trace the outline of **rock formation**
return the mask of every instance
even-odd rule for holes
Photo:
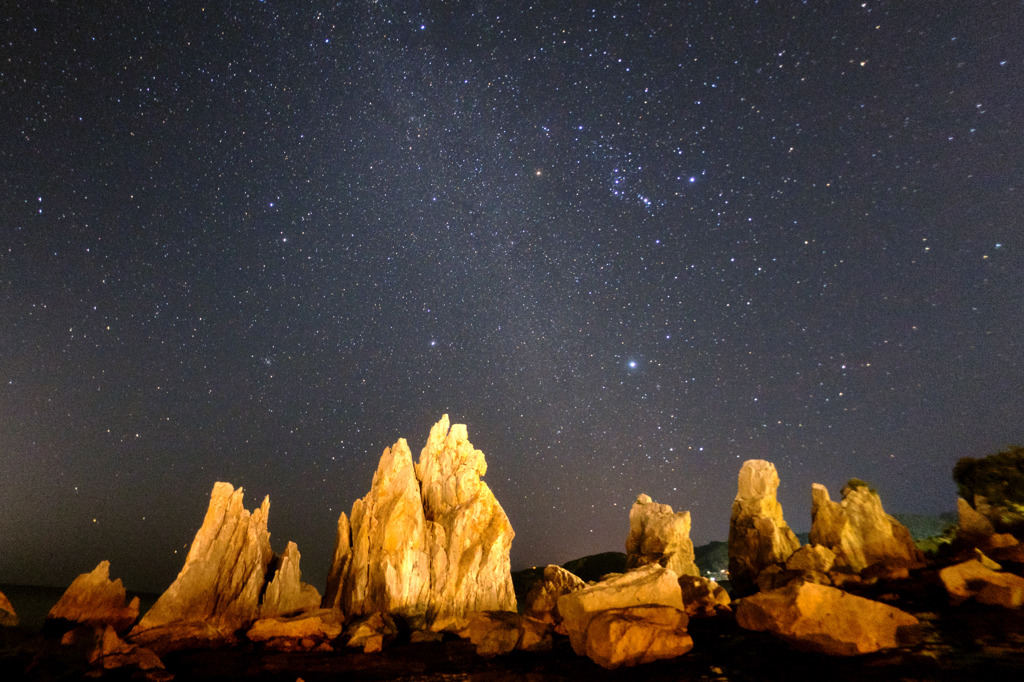
[[[599,612],[636,606],[655,605],[669,606],[684,612],[684,606],[677,575],[669,569],[653,564],[634,570],[560,597],[557,604],[563,624],[575,653],[586,656],[588,632],[590,622]]]
[[[417,625],[425,618],[430,590],[430,570],[427,548],[427,533],[419,482],[416,477],[411,454],[405,439],[401,439],[383,453],[368,494],[353,505],[351,515],[352,548],[349,570],[344,583],[343,611],[347,614],[362,615],[380,612],[400,615]]]
[[[562,620],[557,608],[557,601],[561,596],[586,588],[586,583],[581,579],[562,567],[555,565],[548,565],[544,570],[543,578],[532,587],[526,598],[524,609],[526,615],[539,621],[558,625]]]
[[[901,628],[917,626],[919,621],[913,616],[894,607],[850,594],[836,588],[812,583],[793,583],[783,588],[757,594],[743,599],[736,609],[736,622],[745,629],[769,632],[799,649],[840,656],[858,655],[899,646],[904,637]]]
[[[700,576],[699,571],[694,561],[694,547],[690,537],[691,519],[689,510],[675,513],[669,505],[655,503],[647,494],[640,494],[629,513],[630,529],[626,542],[627,568],[631,569],[654,563],[670,569],[680,576]]]
[[[800,545],[796,536],[785,522],[781,505],[778,501],[776,495],[780,480],[773,464],[764,460],[747,460],[743,465],[738,476],[738,492],[732,507],[729,535],[729,562],[730,580],[735,592],[742,595],[755,591],[758,574],[769,566],[783,564]]]
[[[878,495],[863,482],[851,481],[842,489],[842,502],[831,502],[827,489],[818,483],[812,486],[812,524],[809,542],[829,548],[835,553],[837,562],[858,573],[870,566],[879,566],[887,570],[916,568],[923,565],[923,555],[917,548],[908,530],[893,517],[885,513]]]
[[[267,527],[270,498],[265,498],[261,507],[251,513],[243,508],[241,487],[237,491],[229,483],[217,482],[214,487],[208,511],[187,555],[184,566],[174,582],[163,594],[129,634],[129,639],[162,652],[193,645],[215,645],[235,641],[235,632],[257,620],[268,567],[273,557]]]
[[[290,541],[282,555],[275,558],[270,567],[273,572],[273,576],[267,585],[260,608],[260,618],[270,618],[293,615],[318,609],[321,603],[319,592],[311,585],[301,582],[300,554],[296,544]]]
[[[496,610],[516,611],[516,601],[511,576],[509,554],[514,533],[506,514],[489,488],[481,479],[487,469],[484,454],[469,442],[465,425],[450,425],[445,414],[433,428],[417,463],[416,472],[421,483],[425,516],[429,523],[431,596],[429,612],[432,630],[457,629],[465,626],[467,614],[477,611]]]
[[[135,597],[128,604],[126,592],[120,579],[111,581],[109,577],[109,561],[104,560],[100,562],[92,572],[79,575],[71,584],[59,600],[51,609],[47,615],[47,620],[60,620],[81,624],[99,626],[111,625],[116,632],[123,633],[134,624],[139,614],[139,598]]]
[[[687,631],[688,619],[686,613],[670,606],[645,605],[601,611],[591,620],[587,631],[586,656],[606,669],[637,665],[680,656],[693,649],[693,640]]]
[[[465,425],[449,426],[447,414],[433,427],[415,468],[405,439],[401,439],[383,454],[368,495],[353,505],[349,533],[345,533],[346,520],[339,519],[338,539],[324,604],[340,604],[347,614],[361,615],[379,612],[400,615],[414,627],[428,627],[435,630],[458,630],[465,626],[470,612],[517,609],[509,564],[509,549],[514,534],[507,517],[482,477],[487,470],[484,455],[469,442]],[[351,549],[346,547],[347,536],[351,537]]]

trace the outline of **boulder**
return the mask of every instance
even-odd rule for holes
[[[861,481],[853,480],[843,488],[841,502],[833,502],[824,486],[817,484],[812,485],[812,525],[809,538],[811,543],[825,546],[835,552],[837,563],[848,567],[854,572],[859,573],[872,566],[905,574],[907,569],[924,566],[923,555],[914,542],[907,528],[884,511],[878,494]]]
[[[163,663],[155,652],[147,648],[126,642],[119,637],[113,626],[82,625],[65,633],[61,641],[61,645],[76,647],[85,651],[89,665],[107,670],[126,668],[134,668],[144,673],[147,679],[169,679],[173,676],[166,673]]]
[[[764,592],[742,599],[736,609],[736,621],[742,627],[749,630],[769,632],[799,649],[837,656],[848,656],[868,653],[899,646],[906,632],[900,629],[917,626],[919,621],[915,617],[892,606],[849,594],[837,588],[808,582],[791,584],[781,589]]]
[[[678,580],[686,613],[689,617],[702,616],[711,616],[730,611],[731,598],[726,590],[716,582],[703,577],[685,576],[680,576]]]
[[[100,562],[92,572],[79,575],[71,584],[47,615],[49,621],[65,621],[79,624],[100,626],[111,625],[116,632],[122,633],[128,630],[135,622],[139,614],[139,597],[134,597],[129,604],[126,593],[120,579],[111,581],[109,577],[109,561],[104,560]]]
[[[563,619],[562,623],[569,637],[574,651],[579,655],[586,655],[587,630],[590,622],[599,612],[636,606],[654,605],[669,606],[685,612],[677,575],[672,571],[656,564],[652,564],[609,579],[583,589],[562,596],[558,599],[557,608]]]
[[[229,483],[217,482],[214,487],[208,511],[187,555],[184,566],[176,579],[132,630],[128,637],[132,642],[153,648],[159,653],[192,646],[213,646],[236,641],[235,633],[257,620],[260,610],[260,596],[264,589],[268,567],[273,557],[267,527],[270,498],[265,498],[260,508],[250,513],[243,506],[243,489],[235,490]]]
[[[524,609],[526,615],[536,620],[553,624],[558,624],[562,621],[557,606],[558,599],[562,596],[586,587],[586,583],[581,579],[562,567],[555,565],[547,565],[544,570],[543,578],[532,587],[526,598]]]
[[[952,603],[957,604],[972,598],[980,603],[1014,609],[1020,608],[1024,603],[1024,578],[1016,575],[995,570],[992,563],[982,559],[973,559],[942,569],[939,575],[950,597]]]
[[[398,635],[398,626],[390,615],[383,613],[373,613],[357,619],[350,624],[346,630],[347,646],[351,648],[362,648],[364,653],[378,653]]]
[[[685,612],[670,606],[635,606],[599,612],[589,623],[586,640],[586,656],[608,670],[623,666],[633,666],[683,655],[692,649],[693,641],[687,630],[688,618]]]
[[[13,606],[7,596],[0,592],[0,627],[14,627],[18,626],[20,621],[15,611]]]
[[[521,614],[507,611],[490,611],[471,614],[464,634],[474,645],[478,654],[487,657],[507,654],[515,650],[538,651],[546,651],[551,649],[553,644],[550,625]]]
[[[346,613],[358,615],[382,612],[402,616],[412,627],[458,631],[467,625],[469,613],[488,610],[517,610],[509,562],[509,548],[514,535],[507,516],[482,478],[486,471],[484,455],[469,442],[465,425],[449,425],[447,414],[434,426],[414,468],[407,443],[403,438],[384,452],[368,495],[353,505],[348,533],[345,518],[339,519],[337,542],[324,604],[340,604]]]
[[[801,547],[791,555],[785,564],[786,570],[797,571],[805,571],[827,573],[831,570],[835,562],[836,556],[834,552],[825,546],[814,544],[809,544]]]
[[[497,610],[516,611],[517,605],[511,575],[509,553],[514,533],[507,516],[487,484],[481,480],[488,468],[483,453],[469,443],[466,426],[459,424],[449,426],[448,415],[433,426],[415,467],[422,488],[424,511],[428,524],[431,591],[429,605],[431,630],[458,630],[465,626],[468,614],[478,611]]]
[[[768,566],[783,564],[800,545],[799,540],[784,520],[782,507],[776,496],[780,481],[774,465],[766,460],[748,460],[742,465],[738,478],[738,492],[732,506],[729,534],[729,566],[730,580],[736,594],[748,594],[756,590],[757,575]]]
[[[635,568],[653,563],[665,566],[680,576],[699,576],[700,572],[694,561],[694,547],[690,538],[691,520],[689,511],[675,513],[669,505],[655,503],[647,494],[640,494],[629,513],[630,529],[626,542],[627,568]]]
[[[343,616],[338,609],[318,609],[290,617],[280,617],[264,618],[256,621],[245,635],[249,640],[263,645],[268,648],[283,651],[331,651],[330,642],[340,636],[343,631]]]
[[[260,618],[265,619],[298,614],[319,609],[321,604],[321,597],[316,588],[301,581],[300,554],[296,544],[290,541],[282,555],[275,558],[270,567],[273,576],[268,583],[262,599],[260,610]]]

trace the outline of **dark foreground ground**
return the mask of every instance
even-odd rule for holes
[[[864,596],[887,601],[917,615],[923,624],[908,646],[884,653],[852,658],[834,658],[798,651],[768,635],[743,631],[728,617],[690,621],[695,649],[679,659],[609,672],[574,654],[565,639],[558,640],[553,651],[541,654],[521,652],[488,660],[476,655],[470,643],[454,638],[442,642],[413,644],[397,642],[378,655],[345,651],[328,654],[273,653],[249,646],[223,650],[181,652],[164,656],[164,663],[177,680],[354,680],[590,680],[794,680],[813,679],[825,681],[952,680],[1024,680],[1024,612],[969,604],[951,608],[934,575],[926,573],[912,580],[864,589]],[[24,679],[43,680],[82,679],[88,670],[49,638],[26,628],[0,629],[0,680]],[[130,679],[130,673],[106,673],[102,679]]]

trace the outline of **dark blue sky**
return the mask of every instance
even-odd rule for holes
[[[162,590],[178,571],[217,479],[245,487],[250,509],[269,493],[274,548],[297,541],[307,578],[322,588],[338,513],[366,492],[381,452],[403,436],[417,457],[432,424],[447,412],[488,456],[487,480],[512,520],[514,568],[623,548],[631,503],[640,492],[692,513],[695,542],[724,539],[741,461],[765,457],[779,466],[786,517],[798,531],[808,528],[812,481],[837,489],[851,476],[870,481],[890,512],[934,513],[955,508],[952,464],[1024,441],[1024,182],[1024,5],[1020,2],[645,3],[267,2],[23,4],[0,20],[0,471],[0,582],[66,583],[105,558],[131,588]]]

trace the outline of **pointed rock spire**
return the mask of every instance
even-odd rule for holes
[[[235,633],[259,617],[260,596],[264,588],[268,567],[273,557],[267,528],[269,497],[264,499],[261,507],[250,513],[243,506],[241,488],[235,490],[229,483],[219,482],[214,486],[208,511],[187,555],[184,566],[174,582],[163,594],[129,634],[131,640],[163,652],[192,645],[208,645],[234,641]]]
[[[465,425],[450,426],[447,414],[433,428],[415,467],[405,438],[384,451],[368,494],[354,504],[349,519],[341,515],[324,604],[328,607],[340,604],[348,616],[380,612],[400,615],[416,627],[440,630],[465,627],[471,612],[487,610],[516,610],[516,603],[510,574],[509,549],[514,534],[506,515],[486,483],[480,480],[487,468],[483,453],[470,444]]]
[[[729,536],[729,568],[731,584],[738,593],[743,594],[755,591],[757,575],[769,566],[783,564],[790,555],[800,547],[799,540],[784,520],[782,508],[776,497],[780,479],[773,463],[763,460],[747,460],[743,465],[738,476],[738,492],[732,507]]]

